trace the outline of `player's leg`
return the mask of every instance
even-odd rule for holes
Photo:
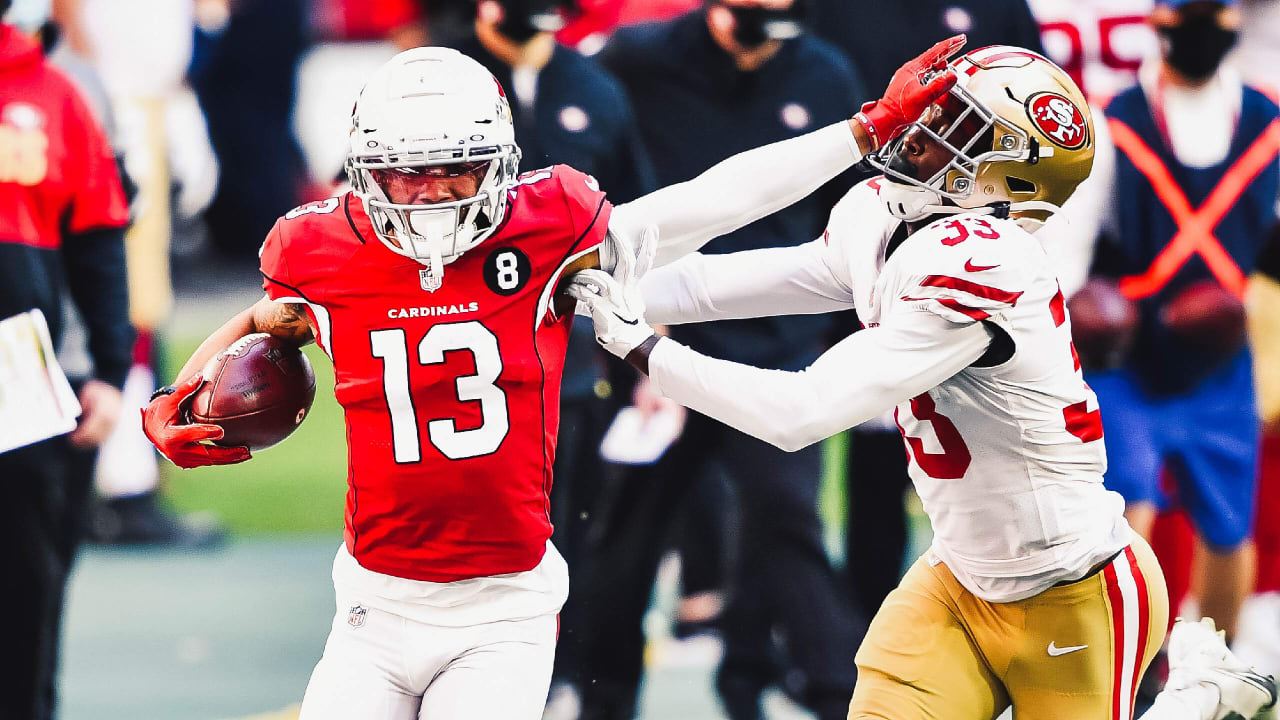
[[[1135,537],[1131,545],[1083,579],[1054,587],[1024,601],[978,607],[996,619],[971,624],[976,641],[985,648],[1012,699],[1018,720],[1052,720],[1060,718],[1106,718],[1110,720],[1130,720],[1139,679],[1164,640],[1168,611],[1167,590],[1154,554],[1144,540]],[[980,614],[961,604],[966,619]]]
[[[1257,472],[1259,461],[1259,434],[1250,358],[1244,354],[1228,367],[1202,382],[1193,393],[1180,400],[1177,412],[1184,430],[1177,445],[1177,472],[1182,500],[1208,552],[1199,581],[1201,614],[1213,618],[1232,640],[1236,620],[1242,600],[1252,590],[1254,569],[1252,548],[1248,538],[1253,524]]]
[[[912,566],[897,589],[891,592],[876,614],[856,656],[858,676],[848,715],[849,720],[992,720],[1009,705],[1009,697],[960,618],[954,600],[954,577],[949,588],[942,578],[951,576],[945,566],[930,567],[926,556]]]
[[[540,720],[546,702],[554,658],[557,629],[556,615],[544,615],[530,619],[490,623],[478,626],[447,629],[466,637],[468,648],[448,662],[429,684],[423,696],[418,718],[422,720],[446,720],[456,718],[500,718],[504,720]]]
[[[1088,374],[1087,381],[1097,396],[1105,431],[1108,466],[1105,476],[1106,487],[1120,494],[1126,501],[1125,517],[1137,533],[1149,539],[1158,507],[1164,502],[1159,486],[1161,451],[1158,432],[1162,420],[1143,392],[1137,379],[1130,373],[1120,369]]]
[[[406,665],[407,621],[398,615],[364,606],[340,590],[337,594],[337,610],[322,657],[313,671],[303,699],[299,720],[346,720],[363,717],[391,720],[416,720],[426,679],[416,678]]]

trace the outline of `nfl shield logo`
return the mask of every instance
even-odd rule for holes
[[[420,285],[423,290],[433,293],[442,287],[442,281],[439,275],[433,272],[433,268],[427,268],[419,270],[420,280]]]
[[[363,606],[356,604],[349,609],[348,624],[354,628],[360,628],[365,622],[366,614],[366,610]]]

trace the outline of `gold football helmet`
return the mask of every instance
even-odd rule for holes
[[[890,180],[881,186],[880,195],[894,216],[911,222],[938,213],[982,212],[1012,217],[1029,230],[1036,229],[1065,202],[1091,171],[1095,140],[1091,114],[1084,95],[1066,73],[1049,60],[1031,51],[1011,46],[991,46],[968,53],[951,63],[959,79],[953,90],[868,160]],[[905,149],[913,144],[935,144],[950,160],[926,177],[917,177],[934,169],[917,167]]]

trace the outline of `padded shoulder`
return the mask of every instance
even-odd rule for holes
[[[965,323],[1006,317],[1017,305],[1032,283],[1042,275],[1043,250],[1032,236],[1013,222],[980,215],[962,214],[938,220],[913,234],[891,256],[884,270],[892,276],[889,286],[896,302],[906,302],[917,308],[934,312],[954,322]]]

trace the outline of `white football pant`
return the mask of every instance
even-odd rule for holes
[[[305,694],[299,720],[453,720],[461,718],[516,720],[540,720],[548,694],[559,622],[555,614],[454,628],[424,624],[390,612],[358,605],[339,594],[337,611],[322,658],[314,670]]]

